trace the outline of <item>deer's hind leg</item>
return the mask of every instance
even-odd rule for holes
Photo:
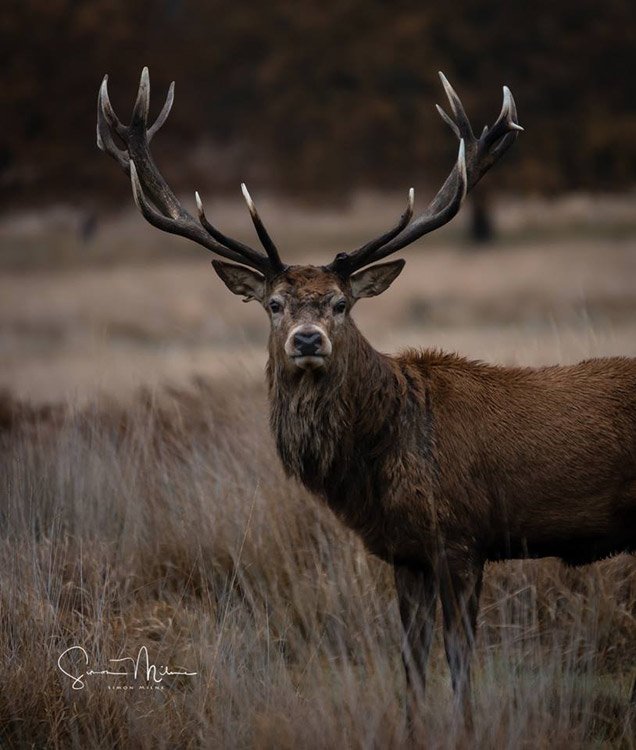
[[[439,585],[443,616],[445,650],[451,674],[452,685],[455,696],[456,707],[462,711],[468,725],[472,722],[470,698],[470,663],[475,640],[476,622],[483,575],[483,562],[445,552],[440,560],[439,571]]]

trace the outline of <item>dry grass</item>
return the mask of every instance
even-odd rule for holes
[[[449,681],[438,632],[431,665],[432,675],[415,738],[406,737],[403,715],[404,688],[399,656],[400,633],[389,570],[373,559],[308,495],[281,475],[267,431],[263,390],[240,386],[220,394],[202,382],[190,391],[166,395],[160,402],[146,395],[126,410],[104,404],[72,413],[64,409],[29,408],[6,397],[1,411],[3,428],[0,523],[0,648],[3,678],[0,684],[0,736],[7,747],[253,747],[270,748],[359,747],[633,747],[627,716],[631,666],[636,662],[636,563],[625,556],[580,570],[566,569],[553,561],[500,564],[487,569],[475,681],[476,723],[474,736],[461,737],[451,715]],[[197,671],[196,677],[166,677],[162,691],[112,690],[123,678],[87,676],[85,689],[75,691],[56,665],[59,654],[72,645],[84,646],[96,670],[147,645],[151,661]]]
[[[636,663],[636,560],[625,556],[580,569],[568,569],[555,561],[502,563],[487,568],[476,661],[474,734],[466,737],[452,719],[448,672],[438,631],[431,660],[431,681],[413,737],[407,737],[403,718],[404,686],[399,655],[400,631],[389,569],[375,559],[300,487],[283,478],[267,427],[262,374],[266,325],[256,305],[241,305],[222,289],[203,260],[179,241],[143,229],[139,219],[126,218],[102,230],[95,245],[85,250],[65,234],[27,225],[15,231],[0,226],[0,385],[9,388],[0,406],[0,747],[248,748],[511,748],[636,747],[627,702]],[[361,327],[377,347],[391,351],[405,345],[434,345],[490,360],[539,364],[613,353],[636,355],[634,203],[604,206],[607,231],[589,237],[584,227],[590,201],[560,209],[560,227],[547,239],[540,223],[555,207],[506,208],[505,216],[516,233],[512,249],[472,253],[455,245],[456,233],[409,251],[407,271],[391,291],[355,310]],[[351,217],[324,215],[284,227],[285,214],[274,215],[272,225],[283,225],[289,248],[298,237],[314,261],[365,238],[400,212],[402,197],[384,206],[362,201]],[[165,677],[163,690],[114,690],[123,678],[92,675],[78,691],[56,666],[61,652],[73,645],[83,645],[95,670],[146,645],[152,662],[195,670],[198,675]],[[151,265],[157,245],[163,260]],[[188,386],[197,372],[207,377]]]

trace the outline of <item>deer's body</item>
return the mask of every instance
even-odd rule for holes
[[[434,351],[411,352],[394,358],[380,354],[356,331],[340,371],[324,374],[278,372],[273,358],[269,363],[269,378],[272,427],[284,468],[324,500],[339,517],[362,538],[369,550],[391,563],[434,566],[441,550],[477,563],[510,558],[556,556],[571,564],[587,563],[617,552],[636,550],[636,360],[621,358],[588,360],[569,367],[521,368],[497,367]]]
[[[371,552],[393,565],[405,636],[403,656],[408,682],[423,686],[438,596],[442,604],[445,646],[458,703],[469,721],[470,664],[484,563],[489,560],[555,556],[572,565],[590,563],[616,553],[636,551],[636,358],[591,359],[566,367],[518,368],[494,366],[435,351],[410,352],[393,358],[375,351],[352,323],[338,365],[327,371],[290,371],[280,365],[275,338],[271,341],[268,371],[272,428],[284,469],[322,499],[347,526],[358,534]]]
[[[441,75],[454,117],[438,111],[460,141],[457,163],[424,213],[413,220],[413,190],[403,215],[392,229],[350,253],[339,253],[327,267],[285,265],[243,186],[250,212],[266,255],[226,235],[208,221],[197,193],[198,220],[187,211],[167,185],[150,156],[149,143],[165,121],[172,105],[173,87],[156,122],[148,127],[149,77],[144,68],[130,125],[123,125],[112,110],[105,77],[98,97],[98,143],[130,176],[135,200],[145,218],[159,229],[186,237],[235,264],[213,260],[214,269],[233,293],[258,302],[267,310],[271,326],[268,373],[272,429],[285,470],[299,479],[360,536],[371,551],[393,565],[405,639],[403,654],[407,680],[423,683],[438,595],[442,604],[445,646],[458,703],[468,709],[469,666],[484,562],[490,559],[555,555],[574,565],[636,548],[636,359],[589,360],[574,366],[533,369],[495,367],[432,351],[389,357],[376,352],[358,331],[349,313],[358,299],[383,293],[403,269],[404,260],[376,263],[453,219],[465,195],[514,142],[520,130],[514,100],[506,86],[500,117],[476,138],[457,94]]]

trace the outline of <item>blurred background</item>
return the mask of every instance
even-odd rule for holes
[[[173,112],[152,147],[163,174],[191,208],[194,188],[202,192],[209,217],[228,234],[256,243],[238,185],[245,179],[286,260],[321,263],[386,229],[402,210],[408,187],[416,187],[416,209],[423,210],[453,165],[457,143],[433,107],[446,102],[436,71],[443,70],[462,98],[476,131],[498,116],[502,83],[511,86],[525,131],[450,226],[405,250],[407,272],[382,299],[361,302],[355,313],[361,327],[375,345],[390,352],[404,345],[440,346],[494,361],[539,364],[613,353],[636,354],[636,81],[636,6],[627,0],[487,4],[470,0],[453,3],[382,2],[370,0],[248,4],[214,0],[8,0],[0,12],[0,387],[29,400],[83,399],[99,392],[123,396],[142,384],[183,383],[196,376],[262,378],[268,322],[257,305],[239,305],[212,272],[203,249],[149,227],[134,210],[128,182],[115,163],[95,148],[96,91],[107,72],[111,98],[122,121],[128,120],[143,65],[150,66],[152,113],[159,112],[170,80],[177,80]]]

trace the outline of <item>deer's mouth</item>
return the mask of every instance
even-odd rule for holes
[[[295,355],[291,356],[291,359],[296,366],[304,370],[315,370],[323,368],[326,363],[327,355],[317,354],[311,355]]]

